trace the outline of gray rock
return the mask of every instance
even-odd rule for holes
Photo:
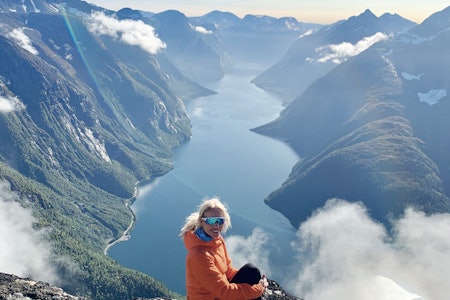
[[[0,300],[28,300],[32,299],[47,300],[89,300],[88,298],[80,297],[71,295],[65,292],[60,288],[54,286],[48,283],[37,281],[27,278],[21,278],[17,276],[3,273],[0,273]],[[303,299],[288,294],[275,280],[268,279],[268,287],[262,297],[262,300],[277,300],[281,299],[286,300],[301,300]],[[177,299],[163,298],[136,298],[132,300],[175,300]]]
[[[87,298],[79,297],[65,293],[62,289],[43,282],[37,281],[27,278],[22,278],[12,275],[0,273],[0,299],[11,300],[27,300],[31,299],[54,300],[87,300]]]

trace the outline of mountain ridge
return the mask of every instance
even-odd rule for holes
[[[443,142],[449,137],[443,130],[443,123],[450,111],[447,93],[448,86],[447,65],[440,58],[440,49],[450,41],[447,31],[441,31],[438,36],[432,35],[418,41],[411,33],[418,29],[414,28],[409,31],[377,43],[358,55],[343,62],[313,83],[284,110],[277,119],[253,130],[280,139],[291,145],[301,158],[281,187],[269,195],[265,200],[268,205],[284,214],[295,227],[308,218],[311,212],[323,205],[327,199],[336,197],[355,202],[362,201],[371,212],[372,217],[390,227],[390,220],[401,215],[406,207],[410,206],[430,214],[450,211],[447,163],[448,143]],[[440,89],[441,93],[434,96],[439,100],[431,100],[433,94],[428,94],[434,89]],[[440,18],[448,15],[437,14],[429,18]],[[422,74],[416,78],[412,74]]]
[[[324,59],[331,49],[342,47],[344,49],[349,48],[351,43],[356,49],[359,43],[364,45],[364,41],[374,37],[378,34],[382,34],[389,35],[401,32],[414,26],[416,24],[397,15],[391,15],[387,14],[377,17],[369,10],[365,10],[363,13],[321,28],[320,30],[297,38],[286,52],[283,57],[252,80],[255,85],[267,91],[272,92],[280,96],[285,104],[289,104],[295,97],[300,96],[303,91],[311,84],[332,69],[338,64],[332,59]],[[344,54],[342,57],[337,56],[337,60],[346,59]]]

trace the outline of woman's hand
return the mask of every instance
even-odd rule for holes
[[[260,281],[259,282],[262,286],[263,284],[264,289],[268,287],[268,282],[265,275],[262,275],[262,277]]]

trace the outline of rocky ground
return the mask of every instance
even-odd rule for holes
[[[31,299],[54,300],[87,300],[86,298],[78,297],[65,293],[62,289],[53,286],[47,283],[36,281],[26,278],[22,278],[12,275],[0,273],[0,299],[11,300],[27,300]]]
[[[74,296],[66,293],[61,288],[55,287],[50,284],[26,278],[21,278],[11,274],[0,273],[0,300],[28,300],[32,299],[49,300],[90,300],[86,298]],[[301,298],[295,297],[287,293],[276,281],[268,279],[269,285],[262,298],[262,300],[277,300],[281,299],[286,300],[302,300]],[[151,299],[147,298],[136,298],[135,300],[170,300],[172,299],[155,298]]]
[[[262,297],[262,300],[282,300],[280,299],[287,300],[304,300],[301,298],[299,298],[291,295],[286,292],[276,281],[269,279],[268,280],[269,284],[265,292]],[[166,299],[160,298],[156,299],[138,298],[137,298],[133,300],[173,300],[171,299]]]
[[[268,283],[269,283],[268,287],[263,295],[262,300],[277,300],[281,299],[286,300],[303,300],[302,298],[296,297],[289,294],[275,281],[270,279],[268,279]]]

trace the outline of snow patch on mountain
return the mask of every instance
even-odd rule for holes
[[[34,12],[36,13],[40,13],[41,12],[36,6],[33,0],[30,0],[31,4],[33,7]]]
[[[423,73],[422,73],[418,75],[413,75],[406,72],[402,72],[401,74],[404,79],[407,80],[420,80],[423,75]]]
[[[447,91],[444,89],[432,89],[426,93],[419,93],[417,94],[419,98],[420,102],[424,102],[430,105],[434,105],[440,102],[441,99],[447,96]]]

